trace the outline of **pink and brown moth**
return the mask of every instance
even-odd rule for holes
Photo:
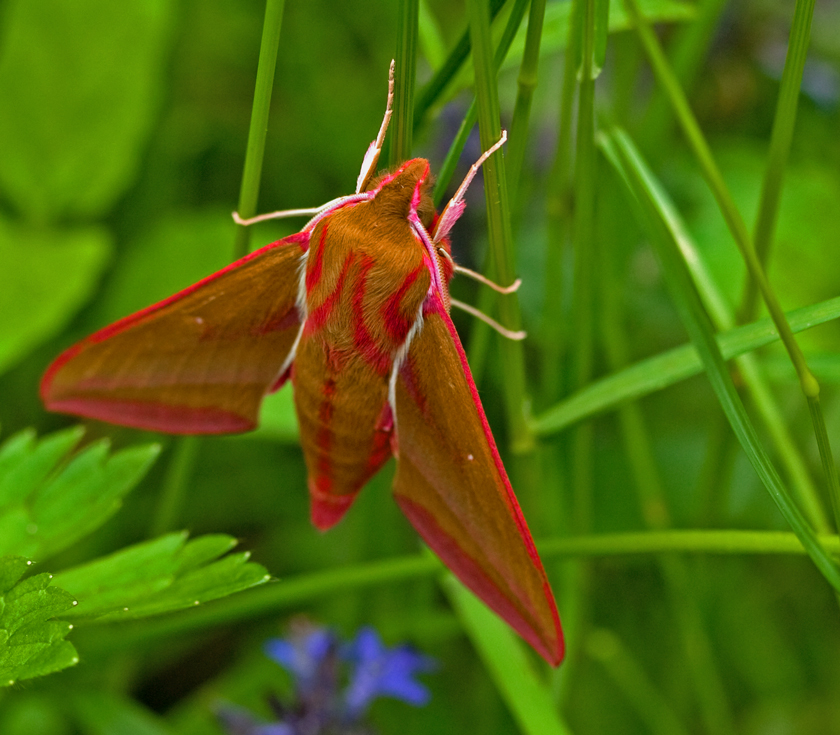
[[[458,192],[438,217],[430,195],[429,162],[411,159],[389,173],[373,175],[391,114],[393,63],[387,111],[378,135],[365,155],[355,192],[315,209],[290,211],[269,216],[314,215],[300,232],[268,245],[169,298],[106,327],[66,350],[47,369],[40,388],[47,409],[144,429],[179,434],[220,434],[255,429],[261,400],[291,378],[308,476],[312,522],[321,530],[338,523],[368,479],[393,455],[397,461],[393,490],[397,503],[421,536],[463,583],[503,618],[552,665],[560,664],[564,649],[558,613],[546,575],[502,463],[452,320],[448,284],[455,270],[447,236],[466,205],[462,195],[481,163],[504,142],[504,137],[475,164]]]

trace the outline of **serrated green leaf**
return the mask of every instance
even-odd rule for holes
[[[32,565],[31,561],[23,557],[17,556],[5,556],[0,558],[0,594],[6,594],[19,581]],[[0,614],[2,614],[2,608],[0,608]]]
[[[237,545],[237,541],[233,537],[223,534],[209,534],[193,540],[184,546],[179,555],[179,561],[178,571],[183,574],[187,572],[222,556],[232,550]]]
[[[101,228],[53,230],[13,224],[0,217],[0,315],[0,372],[4,371],[40,343],[58,333],[90,298],[111,253],[111,237]],[[5,100],[0,109],[8,107]]]
[[[26,430],[10,438],[0,448],[0,513],[7,506],[20,502],[33,493],[38,486],[45,482],[61,460],[67,455],[80,440],[84,433],[83,427],[78,426],[53,434],[36,443],[36,433],[31,430]]]
[[[37,3],[15,0],[5,4],[2,28],[0,71],[0,150],[0,183],[9,199],[32,219],[43,221],[68,215],[95,216],[107,210],[132,181],[158,102],[172,5],[161,0],[125,0],[116,4],[107,0],[43,0]]]
[[[57,574],[58,584],[73,593],[79,600],[79,604],[69,615],[73,618],[123,619],[143,617],[186,608],[231,594],[267,581],[269,576],[262,566],[247,561],[248,554],[235,554],[218,558],[228,552],[236,543],[232,537],[221,535],[202,537],[189,542],[184,533],[174,533],[118,551],[109,556]]]
[[[22,557],[2,557],[0,561],[0,577],[4,589],[0,597],[0,687],[10,685],[16,681],[46,674],[74,665],[79,660],[73,645],[63,640],[72,627],[69,623],[51,619],[57,615],[68,612],[76,605],[72,594],[52,585],[52,575],[42,573],[17,582],[30,566],[30,562]]]
[[[157,445],[134,447],[109,456],[107,442],[98,442],[87,447],[57,470],[60,464],[80,438],[82,430],[74,428],[47,437],[36,443],[32,434],[15,436],[0,448],[0,554],[14,553],[41,559],[66,547],[96,529],[119,507],[122,497],[139,482],[159,452]]]

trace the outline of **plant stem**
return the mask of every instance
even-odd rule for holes
[[[248,140],[237,211],[242,218],[249,218],[257,215],[257,209],[271,98],[285,0],[266,0],[266,6]],[[243,257],[249,251],[249,227],[237,226],[234,247],[235,258]]]
[[[498,95],[491,52],[490,23],[488,8],[484,0],[467,0],[470,19],[470,30],[473,52],[480,135],[483,149],[487,149],[499,140],[500,134]],[[514,281],[515,266],[505,173],[504,158],[499,151],[485,162],[483,167],[488,221],[488,238],[493,260],[493,272],[501,285],[509,285]],[[524,353],[521,342],[502,340],[501,351],[505,374],[505,396],[511,443],[515,451],[526,452],[533,449],[534,442],[526,420],[526,395]],[[520,329],[521,320],[518,299],[515,293],[499,298],[499,310],[502,322],[508,329]]]
[[[684,94],[653,32],[639,11],[637,0],[625,0],[629,12],[659,82],[669,97],[679,122],[748,268],[750,275],[762,297],[798,376],[801,389],[807,400],[824,471],[826,484],[834,506],[840,509],[840,483],[828,441],[821,441],[820,436],[827,436],[824,419],[819,400],[820,386],[811,372],[770,283],[746,226],[734,202]],[[792,121],[785,105],[790,103],[780,99],[777,115],[779,122],[777,141],[768,171],[766,215],[761,214],[759,223],[767,232],[761,236],[769,238],[775,218],[776,207],[772,201],[773,196],[778,196],[783,166],[787,156],[786,136],[792,135]],[[801,33],[791,39],[795,46],[806,48],[807,34],[801,35],[809,29],[810,8],[800,0],[797,16]],[[791,96],[795,78],[794,61],[784,92]],[[778,116],[779,109],[783,111],[781,120]],[[840,510],[836,517],[840,522]]]
[[[400,0],[395,59],[395,81],[393,118],[390,131],[389,165],[393,167],[410,158],[412,147],[414,93],[416,70],[419,9],[419,0]]]

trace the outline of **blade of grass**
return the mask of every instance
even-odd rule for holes
[[[819,396],[820,389],[791,330],[777,297],[770,284],[745,224],[728,190],[695,117],[655,35],[639,11],[637,0],[624,0],[658,81],[668,96],[684,134],[716,199],[721,212],[745,262],[751,278],[759,291],[780,335],[783,344],[796,370],[802,392],[806,398],[825,475],[825,481],[835,513],[835,523],[840,529],[840,480],[832,455]]]
[[[813,524],[821,533],[830,530],[825,512],[816,487],[812,483],[804,460],[801,456],[787,428],[781,411],[778,407],[772,393],[753,356],[746,355],[736,360],[745,388],[753,400],[781,458],[798,497]],[[643,175],[649,183],[654,198],[657,202],[664,222],[678,245],[696,286],[717,331],[730,330],[735,326],[735,316],[707,267],[702,254],[697,248],[679,214],[665,190],[650,170],[646,168]],[[727,449],[728,441],[720,442],[720,451],[724,457],[732,454]],[[720,463],[720,458],[710,457],[710,463]],[[710,479],[719,483],[719,476]]]
[[[587,637],[585,648],[589,656],[600,663],[647,725],[647,731],[656,735],[688,735],[688,730],[683,726],[667,699],[649,678],[640,664],[631,654],[615,634],[604,629],[599,629],[591,632]]]
[[[467,140],[477,120],[478,114],[477,101],[474,97],[451,145],[436,178],[433,197],[437,209],[442,205],[457,164],[463,151]],[[494,74],[497,74],[508,52],[526,11],[530,0],[516,0],[510,14],[494,54]]]
[[[511,201],[517,202],[519,179],[524,159],[533,93],[537,86],[540,44],[546,4],[545,0],[532,0],[530,5],[525,46],[517,82],[517,94],[511,124],[506,163]]]
[[[395,57],[395,77],[393,118],[391,123],[388,164],[393,168],[411,157],[412,143],[414,92],[416,73],[417,47],[419,16],[419,0],[399,0],[398,23]]]
[[[480,137],[485,151],[498,141],[500,134],[498,94],[491,54],[490,23],[488,8],[484,0],[468,0],[467,4],[470,20],[470,30],[473,52]],[[488,222],[488,236],[493,265],[492,271],[501,285],[509,285],[514,281],[515,261],[509,213],[504,161],[500,150],[484,163],[483,170]],[[502,340],[500,351],[505,373],[505,398],[511,444],[515,451],[526,452],[533,449],[534,444],[526,418],[526,394],[524,354],[521,342]],[[503,323],[508,329],[518,330],[521,324],[519,302],[515,293],[499,298],[499,312]]]
[[[392,585],[417,579],[430,578],[444,570],[442,563],[431,555],[414,554],[310,573],[264,585],[192,610],[138,623],[103,624],[91,623],[85,626],[87,634],[79,626],[78,637],[85,636],[84,642],[76,641],[90,656],[99,651],[108,656],[118,649],[144,644],[149,641],[257,618],[274,616],[281,610],[297,607],[314,600],[380,585]],[[674,553],[729,555],[804,555],[808,553],[795,533],[776,531],[708,530],[685,530],[647,531],[546,539],[536,545],[543,560],[578,557],[645,556],[651,554]],[[840,538],[836,535],[821,535],[818,542],[831,554],[840,555]]]
[[[428,0],[421,0],[419,5],[418,30],[418,39],[421,50],[430,66],[434,70],[439,68],[443,65],[446,55],[445,46],[439,25],[429,5]]]
[[[546,201],[547,230],[546,275],[544,287],[545,302],[540,337],[541,346],[540,397],[550,406],[561,394],[561,368],[565,339],[565,321],[563,314],[564,255],[570,237],[573,205],[571,180],[572,154],[571,148],[573,112],[577,79],[575,61],[578,55],[579,36],[575,32],[575,24],[570,23],[564,57],[556,154],[550,175]],[[582,0],[571,0],[574,9],[581,6]]]
[[[723,409],[750,462],[786,520],[805,546],[814,563],[826,579],[836,590],[840,591],[840,570],[819,543],[815,533],[792,498],[766,453],[736,391],[726,364],[717,344],[711,322],[703,307],[681,255],[677,244],[669,230],[660,210],[654,191],[644,176],[645,168],[635,148],[625,133],[616,130],[608,138],[612,147],[610,159],[618,167],[631,195],[641,204],[646,215],[645,221],[673,299],[681,318],[704,364],[707,375]]]
[[[806,60],[815,0],[796,0],[794,14],[773,124],[767,164],[763,179],[754,233],[754,246],[759,259],[765,266],[772,242],[777,219],[783,179],[795,127],[799,94]],[[754,313],[758,294],[753,280],[748,278],[739,312],[742,321],[751,319]]]
[[[266,0],[266,5],[250,126],[237,211],[242,218],[248,218],[256,216],[271,98],[285,0]],[[249,228],[239,225],[236,229],[234,252],[235,258],[243,257],[249,250]]]
[[[470,31],[468,27],[463,33],[445,61],[432,78],[418,93],[415,101],[414,124],[415,129],[421,127],[429,110],[438,100],[447,86],[458,73],[469,56],[471,45]],[[505,0],[491,0],[489,12],[491,20],[495,18],[505,4]]]
[[[447,574],[443,581],[443,589],[464,625],[472,642],[522,733],[529,735],[560,735],[570,732],[555,709],[549,689],[537,675],[529,659],[523,643],[504,622],[491,612],[451,574]]]
[[[256,215],[271,99],[285,0],[266,0],[266,4],[250,124],[237,211],[240,216],[247,219]],[[153,536],[173,529],[177,526],[179,511],[186,493],[186,485],[190,478],[200,442],[197,437],[181,437],[176,439],[170,457],[170,465],[158,499],[151,530]],[[236,225],[233,249],[233,260],[240,258],[249,253],[250,231],[246,226]]]
[[[636,363],[620,371],[593,382],[560,403],[533,418],[530,425],[536,436],[547,436],[560,431],[574,423],[590,416],[613,408],[622,402],[640,397],[665,388],[702,372],[703,366],[696,348],[691,345],[684,345]],[[727,360],[776,341],[778,336],[770,319],[766,318],[715,336],[721,352]],[[799,332],[840,317],[840,296],[814,305],[787,312],[792,329]]]
[[[733,717],[715,656],[690,579],[690,574],[683,560],[670,555],[658,557],[658,563],[683,642],[686,666],[692,677],[706,730],[715,733],[734,733]],[[629,402],[618,408],[622,438],[643,518],[650,529],[660,530],[672,525],[666,496],[653,454],[652,445],[641,408],[637,402]],[[616,272],[614,247],[603,247],[599,256],[601,280],[600,298],[602,342],[611,370],[616,371],[628,364],[629,348],[626,331],[623,327],[618,300],[621,290]],[[601,216],[613,235],[602,239],[613,243],[622,241],[609,211]],[[653,699],[638,698],[634,702],[644,711],[653,714]],[[610,665],[621,663],[612,659]]]

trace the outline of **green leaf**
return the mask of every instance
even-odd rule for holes
[[[24,432],[13,437],[0,446],[0,554],[14,553],[42,559],[61,550],[96,529],[119,508],[123,497],[141,480],[159,452],[157,444],[131,448],[109,455],[108,442],[104,440],[89,445],[68,460],[67,456],[84,432],[79,426],[46,437],[37,443],[33,432]]]
[[[224,535],[209,535],[187,542],[187,533],[174,533],[121,550],[111,555],[57,574],[57,583],[74,594],[80,603],[72,612],[71,618],[94,618],[98,620],[133,619],[192,607],[266,582],[270,577],[262,566],[249,562],[247,553],[225,555],[237,544],[234,538]]]
[[[590,415],[610,409],[624,401],[637,398],[667,387],[703,371],[703,365],[694,345],[685,345],[638,362],[618,372],[593,382],[532,420],[532,428],[536,434],[545,435],[557,432]],[[723,357],[729,359],[779,340],[771,319],[766,318],[720,334],[716,338]],[[794,332],[799,332],[840,317],[840,297],[788,312],[789,321]]]
[[[0,315],[0,374],[41,342],[58,333],[90,298],[110,254],[111,244],[109,235],[101,229],[50,230],[14,225],[0,217]]]
[[[522,732],[531,735],[561,735],[569,731],[554,707],[551,693],[545,683],[537,676],[524,645],[505,623],[493,613],[452,575],[447,573],[442,582],[444,590],[454,607],[464,627]]]
[[[0,70],[0,142],[0,186],[19,209],[36,221],[54,220],[63,216],[97,216],[107,211],[133,180],[159,101],[172,4],[161,0],[45,0],[35,3],[24,0],[12,0],[5,5],[2,23]]]
[[[0,558],[0,687],[10,685],[19,680],[40,676],[72,666],[79,661],[74,646],[63,640],[73,625],[51,619],[56,615],[67,612],[76,604],[71,594],[51,585],[53,575],[41,574],[19,581],[33,564],[23,557],[6,556]]]

